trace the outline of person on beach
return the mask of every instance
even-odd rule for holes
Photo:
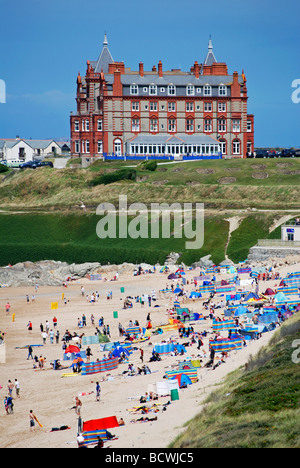
[[[76,415],[80,417],[81,415],[82,402],[81,401],[78,397],[75,397],[75,411]]]
[[[31,409],[29,414],[30,424],[30,432],[34,432],[35,430],[35,421],[37,420],[35,415],[34,414],[32,410]]]
[[[99,382],[96,382],[96,401],[100,401],[100,397],[101,389]]]
[[[15,380],[15,386],[16,394],[17,398],[20,398],[20,384],[18,380],[16,378]]]
[[[5,307],[6,309],[6,314],[9,315],[11,307],[10,303],[8,302],[7,302]]]
[[[29,360],[29,358],[34,359],[33,356],[33,349],[31,345],[29,345],[28,348],[28,355],[27,360]]]

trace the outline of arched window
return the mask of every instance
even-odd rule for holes
[[[121,156],[122,154],[122,141],[120,139],[116,139],[114,142],[114,152],[116,156]]]
[[[222,154],[222,155],[226,155],[227,153],[227,143],[225,139],[220,139],[219,142],[220,146],[220,150]]]

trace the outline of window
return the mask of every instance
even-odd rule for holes
[[[195,89],[193,85],[187,85],[186,90],[186,94],[190,96],[193,96],[195,93]]]
[[[169,86],[168,84],[168,95],[176,95],[176,89],[174,85],[170,84]]]
[[[176,132],[176,123],[175,119],[169,119],[168,122],[168,131],[171,132]]]
[[[133,101],[132,104],[132,111],[139,111],[139,102],[137,101]]]
[[[132,119],[132,132],[139,132],[140,130],[140,120],[138,119]]]
[[[206,84],[203,89],[203,92],[205,96],[211,96],[212,94],[212,87],[210,85]]]
[[[207,112],[211,112],[212,110],[212,103],[210,102],[205,102],[204,105],[204,111]]]
[[[252,141],[247,141],[247,153],[250,154],[252,153]]]
[[[251,120],[248,120],[247,123],[247,132],[251,132],[252,130],[252,124]]]
[[[226,112],[226,102],[219,102],[218,105],[218,112]]]
[[[194,110],[194,103],[192,102],[187,102],[186,105],[186,112],[193,112]]]
[[[150,102],[150,111],[153,112],[157,112],[157,107],[158,109],[157,102]]]
[[[168,112],[175,112],[176,110],[176,103],[174,102],[169,102],[168,105]]]
[[[196,90],[199,95],[201,92],[201,88],[199,87],[198,86]]]
[[[83,119],[81,123],[82,131],[85,131],[85,122]]]
[[[138,93],[138,85],[134,84],[130,85],[130,94],[133,95],[137,95]]]
[[[189,132],[193,132],[194,130],[194,119],[187,119],[186,124],[186,131]]]
[[[212,130],[212,120],[210,119],[205,119],[204,122],[204,131],[207,132],[211,132]]]
[[[240,154],[240,141],[238,140],[233,140],[233,154],[235,155]]]
[[[77,140],[75,142],[75,153],[80,153],[80,142],[81,141]]]
[[[89,147],[90,143],[89,140],[86,140],[86,153],[89,153]]]
[[[240,119],[233,119],[232,122],[232,132],[237,133],[241,132],[240,131]]]
[[[220,140],[219,141],[220,146],[220,150],[222,154],[222,155],[226,155],[226,140],[222,140],[224,139]]]
[[[152,83],[149,87],[149,94],[152,95],[157,95],[157,86],[153,84]]]
[[[85,130],[88,131],[89,131],[89,120],[86,120],[85,123]]]
[[[165,88],[163,87],[161,87],[160,90],[161,93],[164,93],[165,92]]]
[[[98,119],[97,122],[97,131],[102,131],[102,119]]]
[[[158,123],[157,119],[150,119],[150,132],[157,132],[158,130]]]
[[[118,140],[115,140],[114,145],[114,152],[117,156],[121,156],[122,152],[122,143],[120,139],[116,139]]]
[[[103,153],[103,144],[102,140],[98,140],[97,147],[97,152],[99,153]]]
[[[227,89],[225,85],[220,85],[219,88],[219,96],[226,96],[227,94]]]
[[[218,122],[218,132],[222,133],[226,132],[226,119],[219,119]]]
[[[79,132],[79,122],[77,119],[74,123],[74,130],[75,132]]]

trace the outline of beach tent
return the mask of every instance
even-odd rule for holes
[[[173,273],[169,275],[168,278],[169,280],[173,279],[177,279],[177,277],[175,273]]]
[[[247,302],[251,300],[251,299],[258,300],[259,298],[260,297],[256,294],[252,292],[250,293],[245,297],[245,301]]]
[[[177,380],[178,379],[169,380],[165,379],[164,381],[156,382],[155,388],[152,390],[150,390],[150,384],[148,387],[148,392],[151,391],[155,391],[153,392],[160,396],[165,395],[169,395],[171,392],[171,390],[179,390],[179,384]]]
[[[118,347],[113,350],[115,351],[113,351],[111,356],[114,357],[120,357],[123,353],[127,356],[130,356],[130,352],[125,348],[121,346]]]
[[[275,296],[275,302],[276,302],[279,303],[277,302],[283,303],[281,302],[285,302],[289,299],[281,292],[278,292]]]
[[[72,353],[70,354],[76,353],[80,353],[80,351],[79,347],[78,347],[74,345],[70,345],[66,348],[65,353],[65,354]]]
[[[270,288],[269,288],[265,291],[264,295],[266,296],[275,295],[275,292]]]
[[[249,311],[243,306],[241,305],[235,310],[234,315],[235,317],[240,316],[247,313]]]
[[[201,298],[202,296],[202,294],[200,292],[192,291],[189,297],[190,298]]]
[[[175,294],[178,294],[182,292],[182,288],[181,290],[178,286],[174,291]]]
[[[182,373],[183,374],[178,374],[172,378],[172,380],[176,379],[178,381],[179,387],[180,388],[186,387],[187,385],[191,385],[192,383],[192,381],[186,374]]]

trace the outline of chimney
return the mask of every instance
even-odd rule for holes
[[[234,71],[233,74],[233,81],[231,87],[231,97],[233,98],[237,98],[241,96],[239,80],[239,76],[237,71]]]
[[[159,77],[163,77],[163,72],[161,59],[158,64],[158,73]]]
[[[139,64],[139,75],[142,77],[144,77],[144,71],[143,64],[141,61]]]
[[[195,61],[194,68],[194,73],[196,78],[199,78],[200,74],[200,67],[197,61]]]

